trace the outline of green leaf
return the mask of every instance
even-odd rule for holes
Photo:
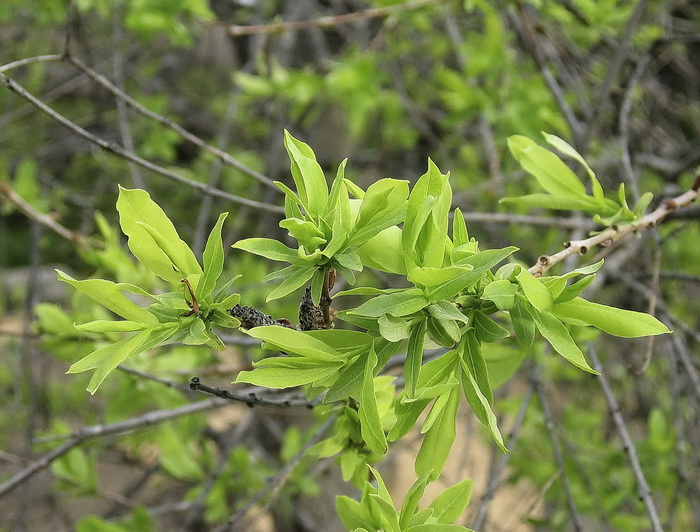
[[[324,398],[323,403],[329,403],[344,400],[350,397],[359,400],[362,391],[363,379],[366,363],[366,355],[360,356],[352,363],[343,369],[338,378],[329,389]]]
[[[125,189],[119,186],[119,197],[116,204],[119,215],[120,225],[124,234],[128,236],[128,245],[134,256],[150,270],[163,279],[171,284],[178,283],[185,276],[192,273],[201,273],[201,268],[190,248],[181,240],[173,224],[161,208],[152,200],[147,192],[139,189]],[[152,236],[157,234],[158,242]],[[179,273],[173,269],[173,265],[178,269]],[[167,254],[161,245],[168,249]],[[151,234],[145,227],[151,228]]]
[[[562,322],[550,312],[538,312],[533,314],[534,319],[538,329],[541,333],[558,353],[574,365],[587,372],[598,375],[599,373],[590,367],[581,351]]]
[[[313,150],[306,144],[294,138],[286,129],[284,135],[284,144],[289,156],[291,164],[291,172],[302,203],[307,213],[312,216],[320,216],[324,213],[328,199],[328,187],[324,173],[317,161]]]
[[[359,410],[362,436],[369,449],[380,455],[384,455],[388,450],[387,442],[383,429],[378,409],[377,400],[374,389],[374,377],[373,372],[377,362],[377,357],[373,348],[369,352],[366,362],[363,378]]]
[[[427,319],[422,319],[413,325],[410,332],[405,364],[404,362],[404,379],[407,396],[410,398],[414,397],[421,370]]]
[[[232,245],[233,248],[242,250],[276,261],[288,262],[295,265],[302,265],[307,264],[307,261],[302,260],[295,249],[290,248],[277,240],[265,238],[250,238],[239,241]]]
[[[219,278],[223,272],[224,256],[223,244],[221,235],[223,224],[229,213],[221,213],[214,227],[208,237],[203,254],[203,259],[204,271],[197,286],[196,291],[197,297],[202,300],[210,295],[213,291]]]
[[[283,297],[307,284],[315,274],[317,269],[316,267],[303,267],[291,266],[291,274],[266,297],[266,303]]]
[[[390,314],[384,314],[378,318],[379,331],[382,337],[391,342],[399,342],[409,337],[410,333],[409,324],[403,319],[395,317]]]
[[[447,489],[437,496],[429,506],[434,509],[433,517],[441,524],[449,524],[459,519],[470,502],[473,486],[472,480],[466,479]]]
[[[406,200],[409,194],[409,182],[386,178],[375,182],[368,188],[362,201],[353,230],[350,237],[350,244],[354,246],[361,245],[383,230],[404,221],[406,214]]]
[[[275,357],[265,359],[255,364],[256,368],[252,371],[243,371],[239,373],[234,383],[247,383],[264,387],[280,389],[305,385],[325,378],[338,372],[343,362],[333,363],[310,362],[300,357]]]
[[[497,424],[496,418],[491,406],[493,401],[493,397],[488,376],[488,371],[478,342],[473,334],[467,333],[460,346],[461,381],[465,397],[469,403],[478,419],[489,429],[494,440],[503,452],[508,452]]]
[[[521,301],[520,297],[515,298],[514,306],[509,312],[517,340],[526,349],[530,348],[534,340],[536,327],[534,319],[528,309],[528,305],[526,301]]]
[[[154,324],[158,322],[157,318],[147,310],[140,307],[125,297],[120,291],[117,285],[111,281],[100,279],[77,280],[68,275],[60,270],[56,270],[59,280],[69,284],[78,290],[104,306],[111,311],[127,320],[150,324]]]
[[[552,309],[552,313],[557,317],[565,321],[573,319],[582,321],[612,335],[630,338],[655,335],[671,332],[663,323],[649,314],[620,309],[588,301],[579,297],[570,301],[561,303],[556,303]]]
[[[132,332],[145,329],[149,325],[143,322],[125,321],[99,320],[95,320],[83,324],[75,325],[76,329],[82,332],[102,333],[111,332]]]
[[[350,312],[354,314],[370,317],[378,317],[383,315],[389,313],[396,317],[409,315],[422,309],[430,303],[423,295],[421,290],[414,288],[377,296],[364,303]]]
[[[325,235],[314,223],[296,218],[286,218],[279,223],[280,227],[288,230],[289,235],[296,239],[300,245],[310,252],[317,249],[322,245],[326,243]]]
[[[407,528],[402,532],[474,532],[474,531],[465,527],[459,525],[449,524],[437,524],[432,523],[428,524],[420,524]]]
[[[429,158],[427,172],[417,181],[410,194],[402,238],[402,246],[406,262],[409,271],[417,266],[438,267],[442,265],[447,238],[448,218],[452,197],[452,192],[449,183],[449,174],[442,174],[436,165]]]
[[[509,331],[494,321],[481,311],[477,310],[473,311],[474,321],[475,333],[479,341],[491,343],[509,337],[510,335]]]
[[[400,523],[401,531],[408,527],[411,520],[418,508],[418,504],[424,492],[429,480],[429,474],[427,473],[419,478],[410,488],[404,499],[400,513]]]
[[[152,326],[130,337],[97,350],[91,353],[71,366],[66,373],[78,373],[94,369],[95,370],[86,390],[93,394],[109,374],[120,364],[129,357],[152,348],[167,340],[177,330],[178,324],[167,324],[169,325]]]
[[[434,300],[445,299],[450,299],[462,291],[471,286],[484,276],[486,272],[513,253],[519,249],[515,247],[511,246],[506,248],[500,249],[486,250],[461,260],[460,259],[459,265],[473,266],[472,270],[440,285],[429,292],[429,297]]]
[[[417,267],[411,270],[407,276],[408,280],[416,285],[431,288],[440,286],[468,273],[474,269],[472,265],[454,265],[452,266],[438,268],[428,267]]]
[[[356,252],[360,257],[364,265],[384,272],[402,275],[406,275],[406,265],[401,244],[402,238],[402,230],[396,226],[392,226],[382,231],[357,248]]]
[[[558,156],[546,149],[538,145],[533,140],[517,135],[508,138],[508,146],[513,156],[527,172],[534,176],[542,188],[554,196],[569,197],[577,197],[586,196],[586,191],[584,186],[578,178]]]
[[[415,462],[415,473],[419,477],[427,474],[432,481],[439,477],[455,438],[456,432],[456,416],[459,403],[459,389],[455,386],[447,396],[447,400],[436,413],[434,422],[425,435]],[[433,408],[436,408],[437,401]]]
[[[481,299],[492,301],[500,310],[508,310],[512,309],[515,303],[515,296],[517,289],[516,285],[507,280],[497,280],[491,282],[485,287],[481,296]]]
[[[452,347],[461,337],[461,332],[458,324],[455,320],[447,318],[437,319],[431,316],[428,320],[427,325],[427,331],[433,341],[444,347]]]
[[[346,496],[345,495],[336,496],[336,511],[338,516],[348,530],[355,531],[371,524],[373,521],[365,506],[361,503]]]
[[[342,362],[341,354],[324,342],[305,333],[288,328],[275,325],[255,327],[247,331],[248,335],[265,342],[266,347],[305,357],[307,360],[321,362],[329,362],[331,363]]]
[[[452,228],[452,239],[455,247],[469,243],[469,237],[465,219],[460,209],[455,207]]]
[[[604,208],[597,202],[593,199],[587,196],[565,196],[539,193],[515,197],[506,197],[499,200],[499,203],[508,204],[529,208],[544,208],[552,210],[578,210],[591,213],[596,213]],[[609,205],[606,200],[606,207]]]
[[[516,277],[518,282],[530,304],[538,310],[542,312],[551,309],[553,302],[552,295],[546,286],[536,278],[527,270],[523,269]]]
[[[562,153],[574,159],[582,165],[586,170],[591,180],[593,196],[597,199],[602,200],[604,199],[604,192],[595,174],[583,157],[570,145],[562,139],[554,135],[543,132],[542,133],[545,139],[550,145],[554,147]]]

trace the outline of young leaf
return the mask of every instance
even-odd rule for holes
[[[312,361],[336,363],[334,362],[342,362],[341,355],[327,344],[322,341],[303,332],[275,325],[255,327],[247,331],[248,335],[263,341],[270,347],[292,354],[296,354]]]
[[[554,196],[569,197],[586,197],[585,187],[577,177],[557,155],[527,139],[528,142],[523,142],[521,136],[508,137],[508,145],[512,154],[524,169],[536,178],[541,187]]]
[[[423,295],[421,290],[415,288],[413,289],[407,289],[375,297],[356,308],[350,313],[364,316],[377,318],[385,314],[389,313],[396,317],[406,316],[418,311],[427,306],[429,302]]]
[[[558,353],[573,364],[583,370],[593,374],[598,375],[599,373],[590,367],[581,351],[562,322],[550,312],[535,312],[533,316],[538,329],[541,333]]]
[[[555,135],[542,132],[544,137],[547,142],[561,152],[579,162],[586,170],[591,180],[593,196],[597,199],[602,200],[604,199],[604,192],[592,169],[584,159],[575,149],[562,139]]]
[[[261,360],[255,364],[256,368],[252,371],[243,371],[239,373],[234,383],[247,383],[264,387],[281,389],[305,385],[337,373],[342,364],[341,360],[337,363],[317,362],[310,362],[300,357],[276,357]]]
[[[555,316],[565,321],[572,319],[582,321],[612,335],[629,338],[656,335],[671,332],[664,324],[649,314],[620,309],[588,301],[579,297],[570,301],[555,304],[551,311]]]
[[[469,243],[469,237],[465,219],[460,209],[455,207],[452,228],[452,239],[455,247]]]
[[[82,332],[104,333],[111,332],[132,332],[145,329],[149,325],[143,322],[127,321],[95,320],[87,323],[75,325],[76,329]]]
[[[365,505],[346,496],[341,495],[336,497],[336,511],[339,517],[347,529],[351,531],[356,531],[360,529],[366,530],[365,526],[369,527],[374,522]]]
[[[172,284],[178,283],[183,276],[193,273],[201,273],[201,268],[190,248],[181,240],[173,224],[161,208],[152,200],[147,192],[139,189],[125,189],[120,187],[117,203],[120,225],[124,234],[128,236],[128,245],[135,257],[158,276]],[[157,235],[160,242],[165,244],[169,251],[168,255],[151,234]],[[145,226],[151,227],[153,234],[149,233]],[[180,272],[173,270],[173,263]]]
[[[494,321],[481,311],[477,310],[473,311],[474,321],[475,333],[479,341],[491,343],[509,337],[510,335],[509,331]]]
[[[284,144],[290,158],[292,175],[300,198],[308,214],[312,216],[321,216],[325,210],[328,198],[328,187],[324,173],[317,161],[312,149],[306,144],[294,138],[286,129],[284,135]]]
[[[212,293],[223,270],[224,257],[224,253],[221,233],[223,224],[229,213],[221,213],[214,227],[210,233],[203,252],[203,259],[204,271],[197,286],[196,291],[197,296],[201,301]]]
[[[418,504],[424,492],[429,480],[429,474],[427,473],[419,478],[411,487],[405,497],[400,513],[400,525],[402,531],[409,526],[411,519],[418,509]]]
[[[359,400],[362,391],[363,379],[366,363],[366,355],[359,357],[352,363],[344,368],[337,379],[329,389],[324,398],[323,403],[330,403],[346,399],[350,397]]]
[[[296,239],[300,245],[304,247],[309,253],[326,243],[325,235],[314,223],[296,218],[287,218],[279,222],[280,227],[288,230],[289,235]]]
[[[442,470],[456,435],[456,416],[459,403],[459,390],[456,385],[449,393],[447,400],[440,409],[433,424],[425,435],[415,462],[415,474],[420,477],[427,474],[432,481],[438,478]]]
[[[493,399],[485,363],[479,344],[473,334],[467,333],[460,347],[460,358],[462,387],[466,398],[478,419],[489,429],[494,440],[503,452],[508,452],[497,424],[496,418],[491,406]]]
[[[386,454],[388,448],[379,413],[374,387],[374,369],[377,363],[377,357],[372,348],[367,357],[363,378],[359,410],[362,436],[369,449],[380,455]]]
[[[356,252],[360,257],[364,265],[384,272],[406,275],[406,264],[403,253],[401,244],[402,238],[402,230],[396,226],[392,226],[382,231],[357,248]]]
[[[546,286],[536,278],[527,270],[523,269],[516,277],[519,284],[522,289],[524,294],[531,305],[541,312],[550,309],[553,302],[552,295]]]
[[[291,266],[290,275],[266,297],[266,302],[272,301],[283,297],[300,288],[308,283],[317,271],[316,267],[305,267]]]
[[[362,244],[383,230],[404,221],[406,213],[406,200],[409,194],[408,182],[386,178],[375,182],[368,188],[362,201],[350,239],[350,244],[356,246]]]
[[[466,479],[440,493],[429,506],[435,510],[433,516],[438,523],[443,524],[450,524],[457,520],[462,514],[468,505],[472,494],[473,484],[470,479]]]
[[[127,320],[151,324],[159,323],[157,318],[147,310],[140,307],[125,297],[120,291],[117,285],[111,281],[100,279],[77,280],[59,270],[56,270],[59,280],[69,284],[78,290],[104,306],[111,311]]]
[[[410,333],[409,324],[404,319],[395,317],[390,314],[384,314],[378,318],[379,332],[385,339],[391,342],[399,342],[409,337]]]
[[[536,327],[535,322],[528,309],[528,304],[524,301],[520,299],[523,295],[515,299],[513,308],[509,310],[512,325],[515,332],[516,338],[521,345],[526,349],[530,348],[534,340]]]
[[[152,326],[130,337],[100,349],[91,353],[71,366],[67,373],[78,373],[95,369],[87,388],[88,393],[94,394],[106,377],[123,361],[132,356],[161,344],[174,334],[178,327],[177,323],[164,325]]]
[[[426,319],[422,318],[419,322],[414,324],[411,330],[404,367],[404,377],[406,393],[409,398],[414,397],[416,389],[419,379],[423,353],[425,332],[426,332]]]
[[[491,282],[485,287],[481,296],[481,299],[492,301],[500,310],[508,310],[512,309],[515,303],[515,296],[517,289],[516,285],[507,280],[497,280]]]
[[[289,262],[290,264],[299,265],[307,264],[308,263],[300,258],[296,250],[290,248],[277,240],[265,238],[249,238],[237,242],[232,245],[232,248],[239,249],[277,261]]]

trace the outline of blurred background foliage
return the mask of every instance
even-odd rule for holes
[[[632,204],[641,192],[653,191],[656,204],[690,187],[700,159],[700,10],[694,1],[484,0],[413,2],[381,16],[370,16],[399,2],[388,0],[75,0],[71,18],[66,0],[4,0],[0,5],[0,63],[64,51],[68,27],[71,54],[114,82],[144,107],[175,122],[264,176],[292,184],[282,142],[283,128],[311,145],[330,176],[343,158],[350,158],[346,175],[364,187],[383,176],[416,181],[430,156],[443,171],[451,171],[455,206],[465,211],[469,228],[484,249],[514,244],[522,249],[517,258],[529,264],[591,228],[575,214],[563,220],[538,211],[528,220],[498,204],[499,198],[534,192],[535,186],[508,155],[505,139],[514,133],[535,137],[543,130],[565,138],[583,154],[608,190],[625,181]],[[121,421],[154,409],[179,407],[198,397],[129,372],[113,375],[94,398],[86,394],[84,376],[62,376],[67,366],[105,339],[78,335],[72,324],[99,318],[104,311],[92,302],[56,286],[53,265],[82,277],[97,276],[159,289],[158,280],[132,260],[121,236],[114,207],[118,185],[146,188],[197,252],[220,211],[233,212],[225,228],[225,244],[250,236],[287,237],[276,214],[214,198],[125,161],[73,134],[4,87],[0,94],[0,179],[33,208],[90,240],[79,247],[38,224],[0,196],[0,392],[5,407],[0,418],[1,478],[10,477],[30,454],[27,442],[69,433],[82,425]],[[1,530],[155,530],[176,523],[188,530],[206,530],[242,507],[303,444],[315,422],[306,415],[242,409],[229,414],[187,416],[131,435],[90,442],[55,461],[43,484],[15,505],[14,495],[0,499]],[[580,338],[595,341],[635,439],[645,473],[667,530],[686,531],[700,527],[698,442],[700,389],[678,357],[684,348],[697,372],[700,305],[700,232],[697,206],[612,253],[587,298],[633,310],[656,310],[680,338],[645,341]],[[640,531],[650,526],[601,391],[592,378],[552,359],[539,346],[519,373],[503,385],[496,404],[506,433],[529,390],[538,389],[551,398],[553,419],[547,419],[537,399],[529,407],[505,476],[521,490],[509,522],[493,514],[481,530],[572,530],[572,512],[561,483],[567,482],[586,530]],[[282,195],[119,101],[68,60],[36,62],[4,72],[28,91],[84,129],[181,176],[269,205],[282,205]],[[257,352],[237,337],[224,355],[186,345],[132,360],[134,370],[184,383],[195,373],[224,388]],[[328,466],[303,464],[287,484],[280,500],[251,530],[331,530],[333,506],[316,515],[299,500],[319,492],[318,479],[330,475]],[[233,251],[227,264],[231,276],[243,272],[242,301],[277,317],[295,318],[298,299],[264,307],[266,288],[260,281],[273,265]],[[564,463],[554,460],[548,431],[553,429],[563,449]],[[360,282],[390,284],[393,280],[364,273]],[[529,384],[534,359],[543,372],[534,388]],[[494,350],[491,361],[520,355]],[[34,456],[52,446],[50,442],[32,446]],[[483,484],[475,486],[474,502],[485,492]],[[283,24],[311,20],[299,30]],[[347,13],[365,14],[342,24]]]

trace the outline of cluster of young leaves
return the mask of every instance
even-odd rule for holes
[[[409,490],[399,511],[397,511],[386,485],[378,471],[368,466],[369,470],[376,481],[376,486],[365,480],[359,502],[344,495],[336,498],[336,508],[339,516],[348,529],[355,532],[448,532],[467,531],[471,530],[452,523],[459,518],[469,503],[472,490],[472,482],[468,479],[462,481],[444,491],[434,499],[430,505],[422,510],[418,510],[418,504],[430,479],[427,474],[419,478]]]
[[[145,191],[120,188],[117,204],[122,231],[127,235],[129,248],[142,265],[169,284],[173,290],[158,294],[151,294],[139,286],[129,283],[117,283],[102,279],[77,280],[58,269],[58,278],[99,303],[122,319],[118,320],[96,320],[75,326],[78,331],[91,334],[135,333],[116,342],[109,342],[73,364],[67,373],[77,373],[94,370],[87,390],[94,393],[110,372],[128,358],[145,351],[170,343],[182,343],[190,345],[206,344],[215,349],[224,349],[223,343],[211,326],[235,328],[241,323],[225,311],[240,301],[240,294],[229,294],[229,289],[237,277],[230,279],[215,292],[216,285],[223,271],[224,256],[221,230],[227,214],[222,214],[209,235],[203,255],[203,267],[199,263],[191,249],[180,238],[173,224],[164,212]],[[152,302],[145,309],[127,297],[125,292]]]
[[[542,132],[546,142],[563,154],[581,164],[590,179],[592,195],[588,194],[585,186],[572,170],[554,153],[539,145],[530,138],[519,135],[509,137],[508,146],[512,155],[526,171],[532,175],[546,192],[510,198],[503,198],[501,202],[524,206],[530,208],[539,207],[557,210],[569,210],[580,211],[592,214],[595,221],[606,226],[618,223],[634,221],[642,216],[653,199],[653,194],[649,192],[643,194],[632,209],[627,204],[624,183],[620,183],[617,195],[617,201],[606,198],[604,191],[594,172],[579,153],[562,138]]]
[[[568,328],[589,325],[614,335],[632,337],[665,333],[669,330],[652,316],[591,303],[580,297],[603,261],[561,275],[537,278],[518,263],[508,263],[495,272],[491,270],[518,250],[514,247],[481,251],[477,240],[469,237],[462,212],[455,208],[450,232],[451,189],[448,177],[430,160],[427,171],[411,188],[405,180],[381,179],[364,190],[345,177],[343,161],[330,188],[310,146],[284,133],[296,191],[278,182],[285,195],[285,218],[280,223],[298,243],[296,250],[269,238],[252,238],[236,242],[233,247],[290,265],[266,277],[281,282],[266,298],[271,302],[310,284],[315,305],[329,288],[329,273],[336,270],[353,286],[357,272],[368,266],[403,278],[409,287],[392,289],[357,286],[334,296],[371,296],[362,304],[338,313],[339,318],[362,330],[333,329],[301,331],[275,325],[251,327],[246,334],[263,342],[263,347],[280,353],[257,361],[253,370],[241,372],[235,381],[273,388],[305,387],[308,397],[322,396],[339,417],[332,435],[313,448],[320,457],[338,454],[343,476],[362,486],[367,463],[379,460],[388,452],[388,442],[400,439],[412,430],[422,412],[429,409],[420,429],[424,436],[416,460],[417,491],[440,476],[455,438],[457,412],[462,394],[502,450],[507,451],[493,411],[493,390],[482,345],[514,339],[525,351],[531,348],[538,331],[564,359],[583,370],[594,374]],[[226,214],[221,215],[209,237],[201,267],[190,248],[180,239],[171,221],[144,191],[121,189],[117,204],[122,230],[128,236],[131,252],[147,268],[172,286],[183,285],[185,289],[152,295],[137,286],[98,279],[78,281],[59,271],[59,277],[124,319],[98,320],[77,327],[89,333],[128,332],[136,334],[101,348],[71,366],[69,372],[96,370],[88,388],[93,393],[108,373],[126,358],[165,343],[178,342],[223,347],[212,326],[236,327],[241,324],[225,311],[239,301],[238,294],[226,295],[235,277],[212,295],[223,268],[221,230]],[[509,142],[517,160],[545,186],[550,207],[578,209],[610,217],[629,216],[624,206],[606,199],[592,171],[593,197],[560,158],[524,137],[512,137]],[[368,520],[365,524],[353,521],[355,529],[410,529],[448,524],[420,512],[397,512],[382,493],[369,489],[361,503]],[[380,375],[390,358],[404,346],[406,354],[403,366],[403,388],[397,396],[393,377]],[[548,142],[585,164],[579,155],[562,140],[547,135]],[[147,309],[134,304],[122,292],[144,296],[154,301]],[[543,198],[528,196],[521,201],[529,206],[542,205]],[[428,348],[440,348],[425,362]]]

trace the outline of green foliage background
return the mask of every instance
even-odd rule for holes
[[[696,37],[700,14],[692,2],[647,1],[639,22],[633,25],[638,2],[443,2],[352,23],[265,34],[229,36],[225,24],[247,25],[299,20],[387,6],[396,2],[341,3],[275,1],[245,2],[76,0],[70,28],[72,54],[112,80],[122,79],[124,91],[145,107],[167,117],[269,178],[294,186],[283,144],[283,129],[311,145],[328,177],[347,156],[347,176],[364,189],[385,176],[415,184],[430,157],[441,170],[451,172],[452,206],[464,212],[470,233],[484,250],[516,245],[526,267],[590,229],[583,217],[552,221],[552,213],[498,201],[541,191],[508,152],[507,137],[521,135],[540,140],[543,130],[567,140],[583,154],[607,191],[625,183],[632,207],[646,190],[656,194],[653,205],[690,187],[699,161],[700,87]],[[244,274],[236,285],[242,301],[278,318],[297,316],[298,296],[265,303],[270,290],[261,281],[276,265],[228,247],[235,241],[262,236],[290,242],[277,214],[202,196],[196,190],[131,165],[76,136],[3,87],[0,97],[0,178],[33,207],[97,243],[78,247],[25,217],[11,202],[0,200],[1,337],[0,388],[3,402],[1,448],[16,457],[40,453],[55,447],[54,439],[81,426],[121,421],[154,410],[181,407],[201,398],[131,373],[113,372],[94,397],[84,393],[90,376],[62,374],[81,357],[123,336],[79,334],[73,324],[111,318],[109,312],[80,293],[60,293],[52,299],[30,275],[42,265],[57,266],[79,279],[94,277],[136,284],[156,294],[168,287],[133,259],[120,232],[116,209],[118,186],[146,188],[172,221],[180,236],[199,256],[220,211],[231,213],[223,228],[224,278]],[[15,508],[16,494],[0,499],[0,513],[12,516],[8,530],[24,520],[38,528],[57,505],[72,504],[71,511],[54,518],[79,530],[154,530],[182,520],[182,514],[166,512],[168,504],[193,502],[185,516],[219,525],[265,486],[266,480],[295,455],[314,432],[314,419],[289,429],[272,414],[241,408],[240,419],[221,428],[213,417],[191,415],[114,439],[97,439],[56,460],[36,496]],[[640,530],[650,526],[599,386],[591,377],[553,357],[537,341],[516,376],[492,371],[496,412],[508,428],[526,396],[535,363],[539,365],[538,387],[553,404],[548,419],[539,399],[530,404],[506,473],[510,480],[527,479],[531,499],[542,503],[538,511],[519,517],[531,530],[571,530],[572,512],[562,483],[568,484],[586,530]],[[678,360],[678,345],[665,336],[650,343],[585,332],[575,340],[595,342],[633,435],[666,530],[690,530],[700,523],[697,461],[699,385]],[[58,112],[94,134],[123,145],[126,122],[135,153],[181,176],[269,205],[283,206],[283,195],[131,109],[121,115],[113,96],[81,73],[70,61],[37,62],[5,73]],[[657,291],[657,308],[697,365],[699,271],[697,210],[671,222],[612,253],[585,297],[630,310],[648,311],[647,286]],[[6,0],[0,7],[0,62],[63,52],[68,2]],[[261,352],[232,334],[233,350],[221,356],[207,347],[181,344],[129,360],[131,369],[183,384],[196,374],[223,388]],[[279,531],[294,520],[301,496],[321,491],[312,460],[302,462],[284,488],[276,517]],[[144,478],[130,505],[117,506],[109,485],[110,464],[118,464],[121,476]],[[359,284],[394,288],[388,276],[358,273]],[[484,486],[475,486],[470,509],[460,523],[471,526]],[[485,354],[493,365],[519,355],[512,350],[495,348]],[[552,422],[564,455],[561,465],[553,458],[548,426]],[[273,419],[240,432],[252,415]],[[7,460],[0,471],[8,479],[19,467]],[[23,283],[10,281],[14,272],[28,272]],[[532,219],[492,216],[528,213]],[[629,153],[633,166],[630,174],[623,159]],[[650,367],[638,374],[649,351]],[[276,430],[276,445],[264,444]]]

